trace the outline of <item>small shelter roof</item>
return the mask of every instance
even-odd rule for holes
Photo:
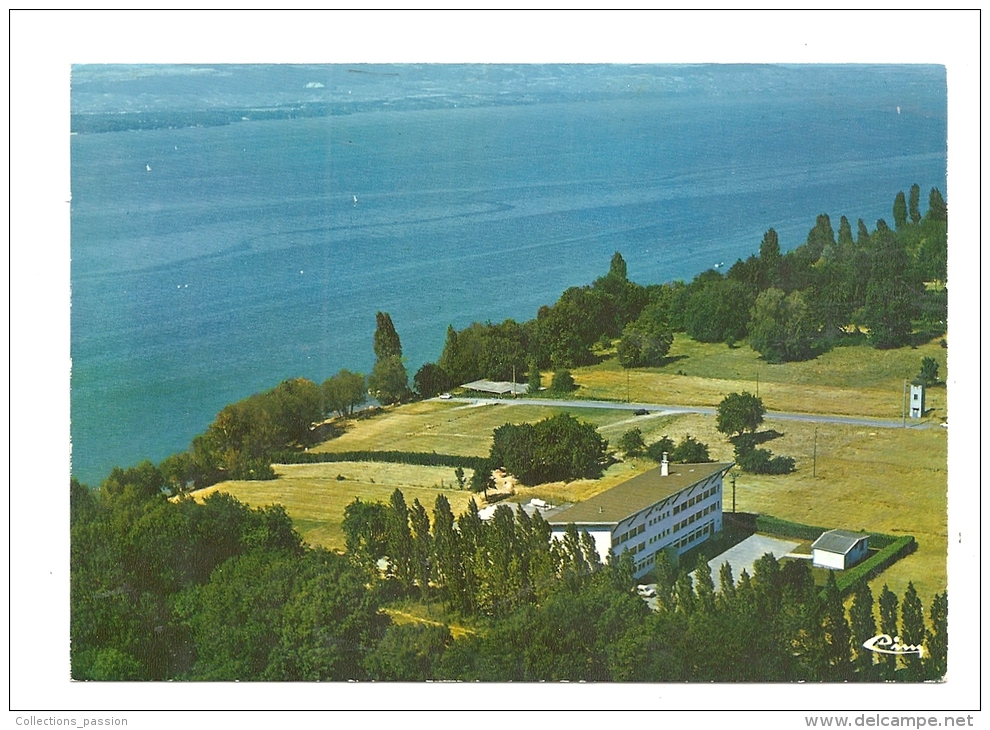
[[[461,387],[468,390],[490,393],[498,395],[503,395],[511,393],[516,394],[526,394],[528,387],[526,384],[513,383],[506,381],[493,381],[481,379],[464,384]]]
[[[843,555],[847,554],[860,540],[868,539],[868,533],[860,533],[838,529],[834,529],[825,532],[812,544],[812,548]]]

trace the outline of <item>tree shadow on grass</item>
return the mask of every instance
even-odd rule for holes
[[[680,355],[669,356],[665,356],[658,367],[665,367],[673,364],[681,360],[690,358],[685,354],[678,354]]]
[[[737,449],[754,448],[759,445],[784,436],[785,434],[774,429],[767,429],[769,430],[752,433],[746,433],[732,437],[730,440]]]
[[[843,347],[864,346],[868,344],[868,338],[866,333],[857,330],[853,332],[844,332],[840,335],[832,339],[831,344],[834,347]]]
[[[914,332],[910,335],[908,344],[913,348],[925,345],[936,339],[945,337],[945,326],[940,327],[930,327]]]

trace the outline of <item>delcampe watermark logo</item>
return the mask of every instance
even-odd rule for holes
[[[863,647],[876,653],[895,655],[907,655],[916,654],[919,658],[923,657],[924,650],[922,645],[901,644],[901,637],[897,636],[892,638],[886,634],[880,634],[869,639],[863,643]]]

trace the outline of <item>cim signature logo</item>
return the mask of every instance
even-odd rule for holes
[[[863,643],[863,647],[873,652],[877,653],[893,655],[907,655],[916,654],[919,658],[923,657],[924,650],[922,645],[901,644],[901,637],[897,636],[892,638],[886,634],[882,634],[872,637]]]

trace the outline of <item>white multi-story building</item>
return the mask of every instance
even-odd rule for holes
[[[660,467],[639,475],[589,499],[574,505],[547,519],[555,539],[562,539],[568,525],[574,524],[579,532],[587,531],[594,540],[600,557],[604,563],[609,554],[617,556],[628,548],[635,561],[635,577],[640,577],[652,569],[658,552],[667,548],[675,550],[678,555],[722,530],[722,484],[725,473],[732,467],[733,463],[668,464],[665,460]]]

